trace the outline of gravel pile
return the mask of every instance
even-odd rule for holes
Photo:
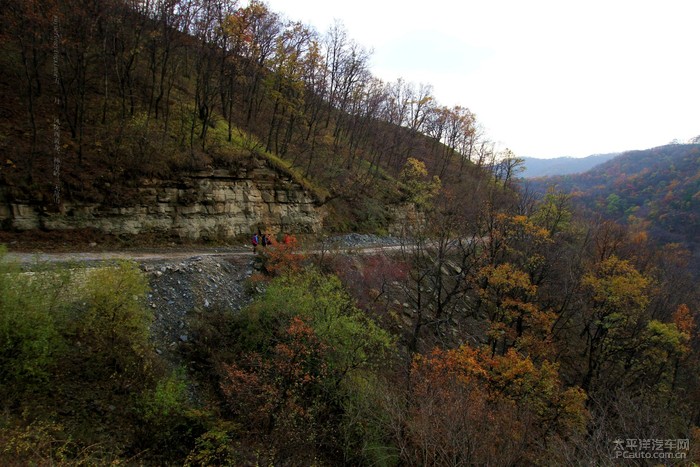
[[[251,298],[245,291],[244,282],[253,272],[253,259],[249,257],[227,257],[201,256],[175,261],[162,260],[155,262],[142,263],[141,268],[149,279],[151,290],[148,295],[148,306],[152,308],[155,316],[152,328],[152,339],[158,353],[176,360],[176,351],[180,343],[190,340],[188,319],[192,311],[212,309],[238,311],[250,303]]]

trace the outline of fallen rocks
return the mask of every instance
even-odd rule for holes
[[[177,349],[180,343],[186,343],[191,339],[189,332],[189,320],[193,312],[218,310],[236,313],[252,301],[245,288],[245,281],[254,271],[251,257],[228,257],[198,256],[183,260],[174,261],[162,260],[141,263],[141,269],[148,277],[151,290],[147,297],[149,307],[153,310],[154,318],[151,328],[152,340],[157,352],[173,362],[178,362]]]

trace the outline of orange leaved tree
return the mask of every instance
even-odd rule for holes
[[[583,434],[586,426],[585,393],[578,388],[565,388],[560,380],[557,365],[546,361],[538,365],[512,348],[503,355],[493,356],[489,349],[478,350],[466,345],[458,349],[444,351],[437,349],[430,354],[416,357],[411,368],[410,387],[401,412],[394,411],[394,416],[400,420],[395,433],[396,441],[402,460],[411,465],[511,465],[536,463],[548,459],[552,461],[552,447],[563,440]]]

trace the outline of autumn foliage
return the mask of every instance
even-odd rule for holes
[[[248,435],[267,445],[280,458],[293,458],[300,462],[311,463],[319,454],[319,450],[332,448],[339,416],[335,402],[328,393],[331,376],[326,360],[327,348],[315,334],[314,330],[299,317],[293,317],[275,345],[264,354],[254,352],[242,355],[239,361],[224,365],[221,387],[229,410],[247,426]]]
[[[335,231],[411,232],[398,249],[364,256],[326,251],[315,270],[293,235],[258,250],[248,292],[234,308],[182,310],[166,356],[159,356],[149,338],[149,326],[161,324],[147,305],[148,283],[136,264],[126,263],[86,271],[40,265],[31,274],[0,259],[0,465],[144,465],[609,465],[615,439],[690,439],[687,462],[700,462],[700,354],[698,277],[691,271],[698,257],[698,144],[648,150],[642,159],[626,157],[586,175],[561,179],[569,194],[552,189],[538,196],[517,183],[520,159],[485,139],[468,108],[439,106],[428,85],[381,81],[369,73],[369,54],[338,23],[325,34],[283,18],[258,1],[190,0],[145,1],[27,0],[4,2],[0,11],[1,123],[0,201],[35,205],[45,221],[68,203],[115,208],[133,204],[141,182],[160,178],[178,186],[178,178],[216,169],[252,175],[261,162],[279,172],[281,183],[294,182],[315,193],[329,214],[327,227]],[[583,218],[573,202],[596,215]]]
[[[584,433],[586,424],[585,393],[577,388],[565,388],[558,377],[557,366],[546,361],[538,365],[514,350],[508,351],[505,355],[493,357],[487,349],[479,350],[466,346],[446,351],[437,349],[427,355],[415,357],[411,369],[411,390],[405,415],[405,429],[397,434],[406,456],[404,462],[415,465],[459,465],[463,464],[504,465],[541,462],[549,456],[548,447],[554,438],[564,439]]]
[[[271,239],[269,245],[261,249],[260,256],[262,263],[262,270],[272,277],[283,275],[291,275],[300,272],[306,257],[301,251],[297,238],[292,235],[285,235],[283,241],[275,241]]]

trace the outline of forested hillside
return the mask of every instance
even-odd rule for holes
[[[387,84],[369,73],[369,50],[352,40],[340,24],[321,34],[300,23],[285,21],[259,1],[243,7],[229,0],[105,1],[62,0],[45,2],[16,2],[3,7],[0,35],[4,49],[2,58],[0,146],[5,155],[0,173],[6,199],[29,200],[51,210],[60,210],[62,201],[79,199],[99,202],[109,206],[128,205],[140,178],[167,177],[213,167],[234,168],[244,164],[241,159],[252,157],[265,158],[303,183],[331,206],[330,225],[340,229],[381,229],[393,212],[387,206],[406,200],[396,179],[410,156],[426,162],[429,171],[453,186],[476,183],[485,176],[480,168],[495,162],[493,147],[479,132],[475,116],[465,107],[438,104],[429,85],[416,86],[401,79]]]
[[[673,144],[642,151],[630,151],[583,174],[550,178],[532,182],[543,190],[545,185],[556,185],[559,190],[571,193],[575,202],[591,215],[597,214],[648,233],[661,244],[680,243],[698,252],[700,237],[700,144]],[[700,264],[695,268],[700,269]]]
[[[131,205],[135,188],[155,176],[166,179],[208,168],[236,169],[262,159],[312,194],[329,213],[324,232],[305,251],[294,236],[284,235],[264,246],[237,251],[235,257],[170,263],[12,264],[0,250],[0,465],[431,465],[609,465],[632,456],[641,465],[700,462],[700,292],[688,266],[689,250],[678,242],[661,246],[649,236],[642,215],[663,217],[655,198],[637,208],[603,190],[609,182],[621,193],[656,193],[665,182],[670,204],[697,214],[697,182],[680,182],[680,172],[697,174],[697,145],[655,149],[664,163],[644,174],[660,176],[656,185],[647,185],[627,167],[601,183],[602,208],[622,222],[578,213],[571,195],[554,189],[535,197],[517,178],[521,160],[509,151],[497,154],[467,107],[439,105],[427,85],[382,82],[369,73],[368,52],[337,25],[321,34],[298,22],[287,22],[258,1],[243,5],[223,0],[39,0],[2,3],[1,18],[0,132],[2,200],[22,199],[59,213],[65,200],[86,199],[118,208]],[[370,231],[384,236],[393,227],[392,248],[364,250],[332,242],[334,231]],[[44,234],[25,230],[12,241]],[[79,247],[79,231],[70,240]]]

